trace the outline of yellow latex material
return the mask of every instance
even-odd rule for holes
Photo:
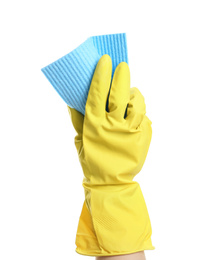
[[[152,134],[151,121],[147,118],[145,104],[143,96],[137,88],[130,88],[130,74],[128,65],[124,62],[120,63],[116,69],[111,83],[112,64],[109,55],[103,55],[98,63],[91,84],[86,105],[85,117],[79,112],[72,108],[68,107],[73,124],[77,132],[75,139],[75,143],[84,174],[83,185],[85,193],[85,200],[79,221],[76,239],[76,251],[80,254],[94,256],[119,255],[133,253],[143,250],[154,249],[151,240],[152,229],[146,205],[139,184],[132,180],[141,169],[144,163],[150,143]],[[108,108],[109,112],[106,111],[106,103],[108,97]],[[127,114],[124,118],[126,109],[127,107]]]

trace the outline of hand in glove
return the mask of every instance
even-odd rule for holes
[[[84,174],[83,185],[85,193],[85,200],[79,222],[76,238],[77,252],[81,254],[93,256],[119,255],[132,253],[148,249],[154,249],[151,240],[151,225],[146,205],[139,184],[132,180],[141,169],[146,158],[152,135],[151,122],[145,114],[146,110],[143,96],[137,88],[130,88],[130,74],[128,65],[124,62],[120,63],[116,68],[111,85],[112,64],[109,55],[103,55],[97,64],[88,95],[85,111],[85,116],[73,108],[68,107],[73,125],[76,130],[75,145],[77,149],[80,161]],[[108,101],[108,112],[106,109],[107,99]]]

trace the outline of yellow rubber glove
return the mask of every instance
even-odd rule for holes
[[[146,115],[144,99],[137,88],[130,88],[130,74],[128,65],[124,62],[120,63],[116,69],[111,83],[112,64],[109,55],[103,55],[98,63],[92,81],[89,92],[84,116],[79,112],[72,108],[68,107],[73,125],[77,132],[75,139],[75,143],[84,174],[83,185],[85,193],[85,200],[79,221],[76,239],[76,252],[80,254],[94,256],[119,255],[133,253],[143,250],[154,249],[151,240],[151,225],[146,205],[139,184],[132,180],[141,169],[144,163],[150,143],[152,133],[151,122]],[[106,110],[106,102],[109,94],[108,113]],[[128,115],[124,118],[126,107]]]

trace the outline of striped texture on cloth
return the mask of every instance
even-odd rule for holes
[[[57,60],[45,67],[41,69],[44,74],[51,84],[67,105],[77,110],[83,114],[85,114],[85,107],[89,89],[93,74],[98,61],[102,55],[107,54],[112,58],[113,74],[117,65],[121,62],[128,62],[127,46],[126,35],[124,32],[119,34],[115,34],[95,36],[89,38],[83,43],[71,52]]]

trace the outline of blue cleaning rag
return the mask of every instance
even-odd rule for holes
[[[66,104],[84,114],[85,114],[85,107],[87,99],[89,89],[95,68],[99,60],[102,55],[107,54],[111,57],[113,69],[112,74],[113,74],[116,67],[120,62],[128,62],[127,46],[126,35],[124,32],[119,34],[115,34],[95,36],[89,38],[83,43],[71,52],[59,59],[45,67],[41,69],[44,74],[54,88],[65,102]]]

